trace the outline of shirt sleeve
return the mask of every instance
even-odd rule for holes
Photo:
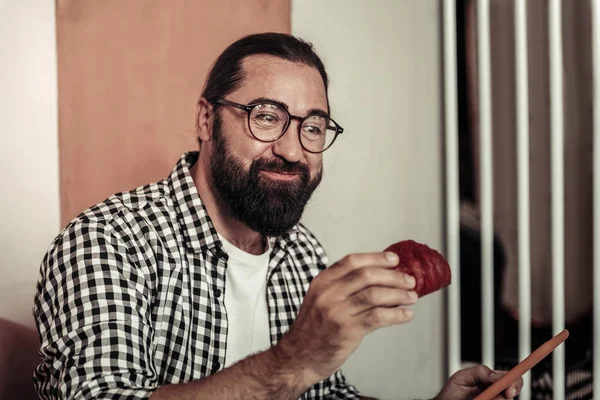
[[[157,372],[153,360],[153,332],[150,320],[150,294],[143,276],[128,259],[128,250],[118,232],[104,222],[86,220],[73,223],[54,241],[43,260],[35,297],[33,311],[40,339],[40,349],[41,363],[34,372],[34,383],[40,399],[147,399],[158,386]]]

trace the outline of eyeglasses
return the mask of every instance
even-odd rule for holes
[[[299,121],[298,129],[298,133],[302,147],[307,151],[311,153],[321,153],[328,149],[334,142],[339,134],[343,133],[343,128],[326,115],[317,114],[313,114],[303,117],[291,115],[287,109],[273,102],[268,101],[245,105],[237,103],[224,99],[218,99],[214,103],[226,106],[234,107],[248,112],[248,126],[253,137],[262,142],[272,142],[276,141],[284,135],[293,119]]]

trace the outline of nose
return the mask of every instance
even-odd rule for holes
[[[303,150],[299,136],[297,133],[299,128],[298,124],[301,122],[292,119],[285,133],[278,140],[273,143],[272,150],[274,154],[285,159],[287,161],[291,163],[298,162],[302,159]]]

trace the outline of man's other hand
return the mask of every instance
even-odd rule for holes
[[[452,375],[441,391],[434,400],[463,400],[472,399],[503,376],[507,372],[499,371],[494,371],[482,365],[461,370]],[[511,399],[519,394],[523,385],[523,381],[521,377],[517,382],[512,384],[496,397],[493,399]]]

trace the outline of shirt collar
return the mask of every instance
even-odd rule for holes
[[[172,198],[174,202],[178,219],[181,225],[187,246],[195,252],[206,250],[214,252],[222,248],[222,243],[203,203],[191,175],[190,168],[195,164],[200,154],[196,151],[183,154],[168,178]],[[299,228],[295,225],[290,231],[278,237],[269,237],[271,248],[278,248],[294,247],[297,241]]]

